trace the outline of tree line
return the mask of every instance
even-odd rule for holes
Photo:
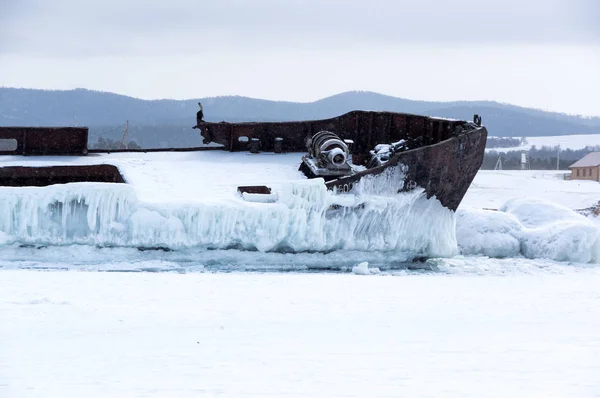
[[[575,150],[571,149],[560,149],[560,153],[558,146],[543,146],[539,148],[533,146],[527,152],[528,168],[534,170],[557,170],[557,158],[559,170],[567,170],[571,165],[591,152],[600,152],[600,146],[588,146],[582,149]],[[495,169],[500,157],[502,164],[502,169],[507,170],[521,170],[521,165],[522,151],[515,151],[501,152],[492,150],[485,152],[481,169],[487,170],[491,170]]]
[[[90,149],[125,149],[126,147],[125,143],[121,144],[120,140],[114,140],[109,138],[99,137],[95,143],[91,144]],[[134,141],[129,141],[127,144],[127,149],[141,149],[140,145],[139,145]]]

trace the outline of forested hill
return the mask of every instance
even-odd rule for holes
[[[480,114],[491,135],[522,137],[574,134],[600,133],[600,118],[587,118],[526,108],[486,101],[439,102],[417,101],[393,97],[370,92],[346,92],[309,103],[301,103],[263,100],[236,96],[230,96],[184,100],[143,100],[117,94],[80,89],[61,91],[7,88],[0,88],[0,126],[30,126],[82,125],[90,127],[90,141],[99,137],[116,138],[122,133],[125,120],[129,120],[131,136],[146,147],[159,146],[183,146],[199,144],[197,130],[192,130],[199,101],[203,103],[206,121],[277,121],[318,119],[336,116],[352,110],[383,110],[471,120],[474,114]]]

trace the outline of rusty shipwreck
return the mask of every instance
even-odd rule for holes
[[[101,246],[242,248],[246,249],[300,251],[323,251],[339,249],[376,250],[406,250],[416,255],[451,255],[456,245],[451,214],[457,209],[482,163],[487,132],[476,114],[472,122],[391,112],[353,111],[331,119],[290,122],[255,122],[239,123],[199,121],[197,125],[205,146],[193,148],[172,148],[99,150],[88,148],[88,129],[83,127],[0,127],[0,171],[0,212],[0,231],[9,241],[33,244],[92,244]],[[420,236],[406,238],[402,231],[418,225]],[[435,226],[437,216],[444,218],[443,227]],[[169,202],[185,203],[184,207],[176,208]],[[25,191],[11,188],[32,187]]]
[[[456,210],[482,163],[488,130],[481,123],[481,118],[475,114],[473,122],[452,120],[398,113],[354,111],[332,119],[302,122],[244,123],[199,123],[205,144],[213,142],[220,144],[229,151],[308,152],[302,159],[300,168],[308,178],[323,177],[328,188],[348,192],[357,181],[366,176],[379,174],[391,168],[402,168],[402,178],[395,182],[398,193],[420,187],[424,188],[428,198],[434,195],[447,209]],[[350,165],[365,167],[358,171]]]

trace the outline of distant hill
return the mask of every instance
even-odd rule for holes
[[[192,130],[199,101],[203,103],[206,121],[281,121],[318,119],[336,116],[352,110],[384,110],[471,120],[476,113],[481,115],[490,135],[521,137],[600,133],[600,118],[588,118],[527,108],[487,101],[436,102],[411,100],[393,97],[371,92],[346,92],[309,103],[301,103],[263,100],[237,96],[229,96],[181,100],[143,100],[117,94],[80,89],[61,91],[8,88],[0,88],[0,125],[31,126],[81,125],[90,126],[90,141],[95,141],[99,137],[118,138],[122,133],[125,120],[130,120],[130,138],[147,147],[181,146],[198,145],[201,141],[196,130]]]

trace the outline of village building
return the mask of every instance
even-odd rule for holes
[[[571,180],[589,180],[600,181],[600,152],[592,152],[570,166],[569,167],[571,171]]]

